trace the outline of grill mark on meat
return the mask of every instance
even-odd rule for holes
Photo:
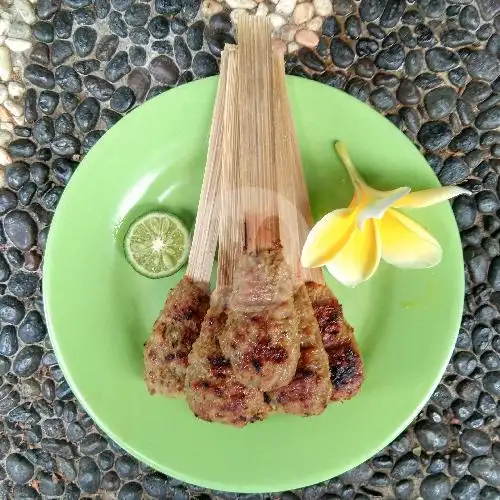
[[[345,345],[331,352],[329,356],[331,380],[335,388],[339,390],[344,388],[349,385],[357,374],[357,355],[349,345]]]
[[[230,361],[236,377],[243,385],[264,391],[268,391],[287,384],[291,381],[295,372],[300,354],[298,331],[298,322],[293,305],[293,282],[290,268],[284,260],[281,246],[273,249],[244,254],[241,258],[234,276],[234,286],[228,302],[228,319],[224,330],[219,339],[223,353]]]
[[[354,335],[353,329],[345,319],[343,314],[342,307],[328,288],[324,285],[308,281],[306,285],[320,329],[321,335],[328,355],[330,370],[330,378],[333,388],[331,401],[340,401],[349,399],[358,392],[364,379],[364,369],[361,354]]]
[[[218,301],[216,297],[204,320],[199,337],[194,344],[189,357],[189,364],[186,375],[185,390],[188,404],[192,411],[200,418],[207,421],[220,422],[240,427],[252,422],[264,419],[269,412],[269,406],[264,400],[264,396],[260,391],[243,386],[236,378],[229,360],[225,357],[220,348],[218,338],[224,328],[227,318],[221,307],[216,305]]]
[[[292,414],[305,416],[319,414],[326,408],[332,391],[327,354],[323,345],[318,325],[307,290],[302,283],[298,283],[294,298],[294,305],[299,322],[298,327],[300,343],[300,355],[296,372],[291,382],[287,385],[274,391],[269,394],[272,402],[277,409]]]
[[[335,338],[339,333],[343,325],[342,310],[339,303],[335,300],[332,304],[328,304],[320,305],[315,308],[315,314],[322,334],[323,342],[326,349],[335,342]]]
[[[153,327],[153,332],[144,347],[145,379],[150,394],[159,393],[169,396],[177,396],[183,392],[188,356],[194,342],[199,335],[201,324],[209,305],[209,295],[202,286],[195,283],[185,275],[181,280],[169,293],[163,308]]]

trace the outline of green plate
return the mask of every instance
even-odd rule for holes
[[[195,419],[184,401],[148,395],[143,380],[143,345],[169,291],[181,277],[184,269],[169,278],[152,280],[139,276],[125,260],[121,241],[130,221],[149,210],[161,208],[178,215],[191,228],[200,190],[217,79],[211,78],[171,90],[140,107],[113,127],[87,155],[64,192],[50,230],[44,265],[44,297],[47,321],[56,355],[73,392],[103,431],[129,452],[160,471],[190,483],[222,490],[244,492],[273,492],[301,487],[329,479],[359,464],[384,447],[410,423],[438,383],[451,354],[461,318],[464,287],[462,252],[453,213],[448,203],[411,213],[439,239],[445,254],[440,265],[430,270],[403,271],[382,264],[373,278],[355,289],[347,289],[330,279],[329,284],[344,305],[346,316],[354,326],[366,364],[366,380],[358,396],[347,403],[331,405],[321,416],[309,418],[276,415],[240,430]],[[345,93],[300,78],[287,78],[315,218],[349,202],[353,190],[332,146],[334,140],[345,141],[354,161],[368,181],[380,189],[406,185],[419,189],[440,184],[413,144],[385,118]]]

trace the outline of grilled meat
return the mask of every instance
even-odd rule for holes
[[[220,348],[218,339],[224,328],[227,318],[222,300],[218,300],[218,304],[213,304],[207,313],[201,329],[200,335],[194,344],[189,357],[189,363],[186,375],[185,391],[188,404],[196,416],[206,421],[223,423],[239,427],[265,418],[269,411],[269,406],[265,401],[263,393],[256,389],[243,386],[237,379],[234,373],[230,361],[223,354]]]
[[[158,393],[168,396],[176,396],[183,392],[186,370],[188,363],[188,356],[193,344],[198,337],[203,319],[209,306],[209,298],[208,291],[201,285],[196,284],[189,277],[185,276],[169,293],[163,309],[153,328],[153,333],[146,343],[144,351],[145,373],[145,378],[148,389],[151,394]]]
[[[359,347],[354,336],[353,328],[348,324],[343,315],[342,307],[327,286],[313,282],[307,282],[306,286],[320,330],[324,346],[329,358],[330,376],[333,388],[331,400],[336,401],[350,399],[358,392],[364,379],[364,367]]]
[[[253,253],[247,253],[242,256],[235,273],[233,290],[229,300],[226,326],[220,340],[221,350],[230,361],[236,375],[243,385],[256,388],[264,392],[270,391],[288,384],[295,374],[300,353],[297,316],[294,309],[292,279],[290,270],[284,259],[280,247],[272,250],[263,250]]]
[[[300,343],[300,356],[296,372],[291,382],[286,386],[278,389],[268,394],[271,404],[279,410],[292,414],[304,416],[314,415],[322,413],[327,406],[332,392],[332,386],[330,379],[328,357],[323,345],[318,325],[306,287],[301,282],[295,293],[294,300],[295,309],[298,317],[298,324]]]

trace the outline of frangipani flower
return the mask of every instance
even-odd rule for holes
[[[353,199],[347,208],[335,210],[324,216],[311,230],[302,249],[301,263],[304,268],[326,266],[331,275],[346,286],[354,286],[368,279],[373,275],[382,259],[388,263],[401,268],[427,268],[437,265],[442,257],[442,250],[439,242],[420,225],[396,209],[401,208],[421,208],[433,205],[461,194],[471,194],[466,190],[458,187],[450,186],[435,188],[414,192],[408,187],[402,187],[389,191],[381,191],[368,186],[354,166],[343,143],[336,143],[335,147],[347,171],[355,189]]]

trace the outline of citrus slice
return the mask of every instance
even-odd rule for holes
[[[129,262],[136,271],[149,278],[160,278],[172,275],[186,262],[188,256],[190,241],[188,230],[178,218],[166,212],[154,211],[141,216],[132,223],[127,232],[124,242],[125,254]]]

